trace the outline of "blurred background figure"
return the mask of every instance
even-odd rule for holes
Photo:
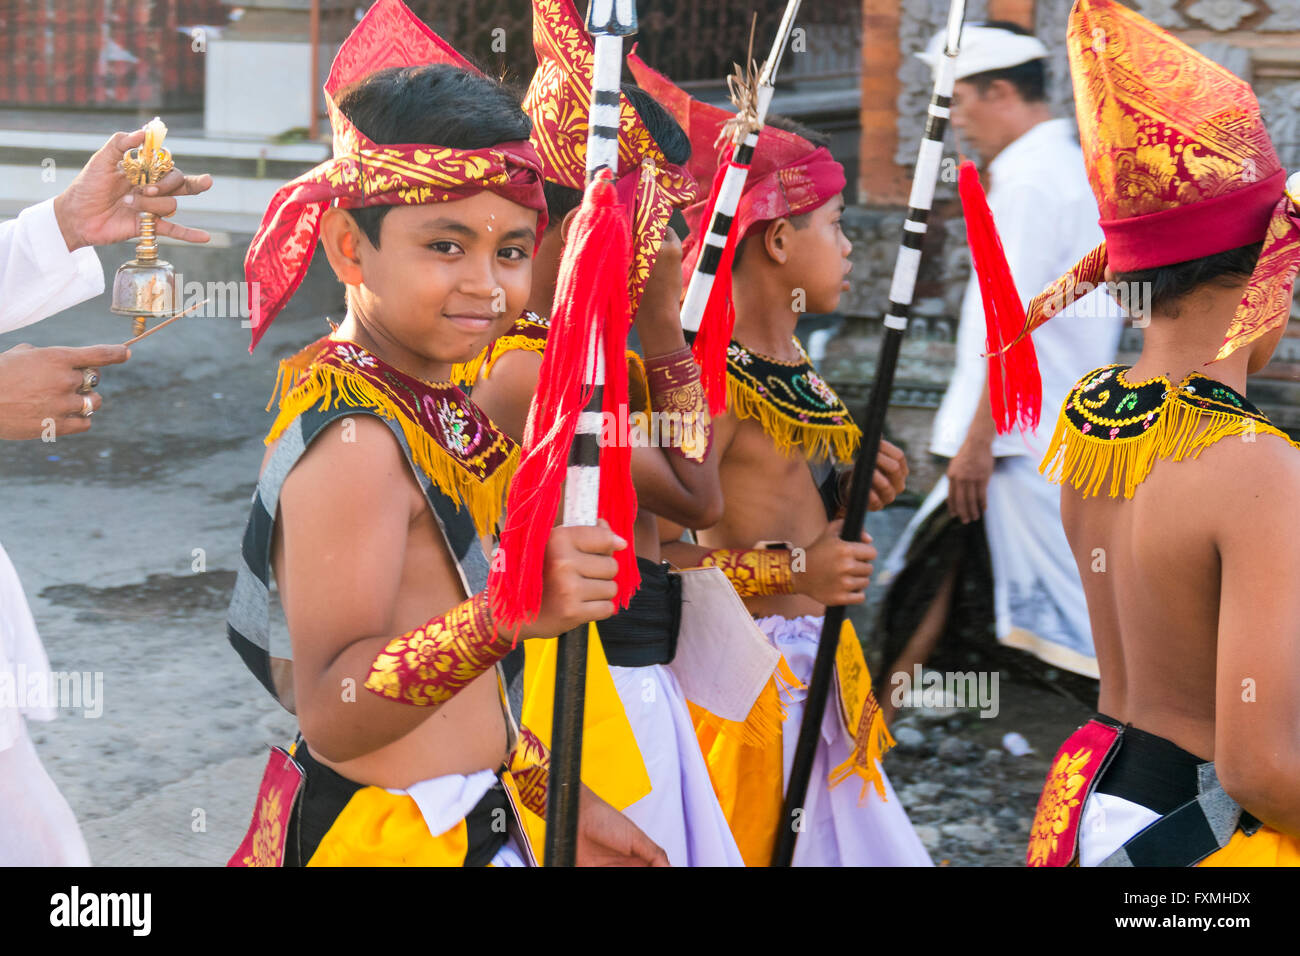
[[[924,664],[943,636],[987,627],[991,612],[998,642],[1029,652],[1051,666],[1095,679],[1097,670],[1084,593],[1059,517],[1059,491],[1037,471],[1065,394],[1087,371],[1114,361],[1123,315],[1102,290],[1060,318],[1061,327],[1034,339],[1043,380],[1043,420],[1035,433],[996,435],[988,393],[984,308],[977,280],[971,276],[962,302],[953,374],[934,422],[930,451],[948,460],[946,471],[912,519],[885,566],[893,575],[881,621],[886,661],[882,707],[890,714],[898,674],[913,675],[915,665]],[[988,183],[988,200],[1019,292],[1025,303],[1102,241],[1097,209],[1070,119],[1053,118],[1046,96],[1045,44],[1014,23],[994,21],[965,27],[950,118],[959,143],[974,151]],[[935,70],[942,55],[943,35],[936,35],[920,58]]]

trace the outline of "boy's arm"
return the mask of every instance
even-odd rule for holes
[[[679,238],[668,229],[638,307],[634,324],[645,359],[650,399],[652,439],[677,441],[678,447],[649,446],[632,448],[632,474],[639,501],[647,510],[693,528],[709,528],[721,518],[723,499],[718,474],[719,463],[734,432],[734,419],[729,415],[710,421],[698,373],[681,327],[679,303],[682,291],[681,266],[682,250]],[[664,413],[677,412],[687,382],[693,382],[700,402],[699,415],[688,428],[663,427],[663,421],[675,421]],[[661,428],[653,428],[658,411]]]
[[[371,415],[357,414],[347,441],[332,427],[314,441],[286,479],[279,500],[282,552],[280,589],[293,647],[296,709],[303,734],[324,758],[342,762],[372,751],[403,737],[431,714],[441,701],[418,707],[366,689],[372,672],[396,640],[413,635],[394,633],[391,617],[398,599],[411,521],[427,507],[398,444],[387,426]],[[605,528],[557,529],[548,545],[542,613],[535,624],[520,630],[520,638],[555,634],[584,621],[602,619],[612,614],[617,564],[600,542],[616,545],[618,539]],[[459,645],[443,644],[452,655],[471,649],[433,690],[455,694],[511,648],[510,634],[491,634],[483,600],[460,602],[459,581],[447,556],[445,614],[435,615],[424,628],[426,636],[439,631]],[[456,632],[462,622],[476,625]]]
[[[829,523],[821,535],[808,547],[789,550],[772,548],[714,549],[679,540],[661,541],[662,557],[676,568],[711,566],[722,570],[741,598],[788,594],[802,594],[828,606],[863,604],[877,552],[865,530],[860,543],[843,541],[840,537],[843,521],[839,519]],[[672,532],[670,526],[660,534]]]
[[[1215,469],[1214,492],[1232,496],[1233,507],[1213,509],[1221,518],[1215,535],[1222,564],[1217,659],[1215,765],[1225,790],[1250,813],[1289,836],[1300,837],[1300,637],[1300,536],[1295,533],[1295,515],[1300,512],[1300,452],[1267,434],[1254,442],[1232,442],[1234,454]]]

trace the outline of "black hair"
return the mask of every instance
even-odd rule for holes
[[[691,145],[688,135],[670,113],[648,93],[641,88],[629,83],[622,83],[621,90],[640,117],[651,137],[659,147],[668,164],[685,165],[691,157]],[[581,204],[583,194],[581,190],[547,181],[543,184],[548,214],[548,228],[558,226],[569,212]]]
[[[1154,268],[1114,274],[1114,283],[1136,289],[1135,283],[1145,285],[1150,291],[1149,299],[1144,295],[1138,300],[1149,306],[1150,311],[1177,318],[1179,302],[1205,284],[1213,283],[1220,286],[1230,286],[1241,280],[1248,279],[1255,269],[1263,245],[1262,241],[1203,257]]]
[[[769,113],[765,120],[765,125],[799,136],[808,141],[815,147],[830,147],[830,137],[826,133],[812,128],[787,116],[781,114]]]
[[[520,93],[503,83],[450,64],[433,64],[413,67],[395,67],[379,70],[345,87],[335,96],[340,111],[363,133],[378,145],[423,144],[471,150],[529,138],[531,122],[520,106]],[[382,220],[392,206],[380,205],[348,210],[373,245],[378,248]]]
[[[963,82],[973,84],[983,96],[995,80],[1005,80],[1011,84],[1026,103],[1044,102],[1046,98],[1046,73],[1045,60],[1040,57],[1012,67],[982,72],[963,78]],[[1032,32],[1011,21],[993,20],[974,25],[1003,30],[1021,36],[1033,36]]]

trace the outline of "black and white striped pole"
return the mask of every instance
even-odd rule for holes
[[[966,0],[951,0],[944,53],[939,65],[914,175],[904,229],[891,284],[889,310],[884,320],[885,331],[863,429],[863,438],[851,482],[842,533],[843,541],[860,541],[887,408],[901,343],[908,324],[927,225],[942,157],[943,141],[948,122]],[[803,818],[803,808],[832,678],[835,655],[846,610],[843,606],[827,607],[806,700],[804,714],[792,766],[771,866],[790,866]]]
[[[682,302],[680,323],[687,332],[698,332],[747,178],[749,169],[773,94],[776,75],[797,15],[801,0],[789,0],[771,49],[759,75],[753,113],[748,123],[738,124],[735,131],[736,141],[731,160],[726,169],[710,221]]]
[[[558,640],[544,857],[545,866],[574,866],[576,854],[587,660],[588,626],[584,624],[567,632]],[[587,13],[587,29],[594,39],[593,80],[586,157],[586,176],[589,187],[601,168],[617,174],[623,38],[637,32],[635,0],[590,0]],[[566,473],[563,520],[565,525],[596,525],[600,484],[600,447],[605,369],[603,345],[598,331],[586,345],[584,382],[592,387],[590,399],[579,416]]]

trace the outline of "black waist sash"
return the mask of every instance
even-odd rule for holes
[[[1099,865],[1108,866],[1191,866],[1225,846],[1238,829],[1252,836],[1263,824],[1237,804],[1224,790],[1211,761],[1205,761],[1164,738],[1127,724],[1120,735],[1118,749],[1098,779],[1092,792],[1110,794],[1149,808],[1162,816],[1132,837]],[[1117,725],[1115,720],[1098,714],[1101,720]]]
[[[331,768],[318,762],[310,753],[305,741],[300,737],[293,758],[304,770],[303,784],[289,823],[285,847],[284,866],[305,866],[316,851],[324,837],[355,793],[367,786],[340,775]],[[498,821],[509,818],[511,811],[503,786],[499,780],[468,813],[465,819],[468,841],[464,866],[487,866],[507,841],[508,834]]]
[[[1198,792],[1198,766],[1204,762],[1201,758],[1179,747],[1171,741],[1134,727],[1126,727],[1119,750],[1101,774],[1095,786],[1095,792],[1108,794],[1137,803],[1163,815],[1171,812],[1189,800],[1195,799]]]
[[[670,663],[675,656],[681,615],[681,581],[679,575],[669,573],[666,566],[638,557],[641,581],[627,608],[612,617],[596,624],[609,665],[625,667],[639,667]]]

